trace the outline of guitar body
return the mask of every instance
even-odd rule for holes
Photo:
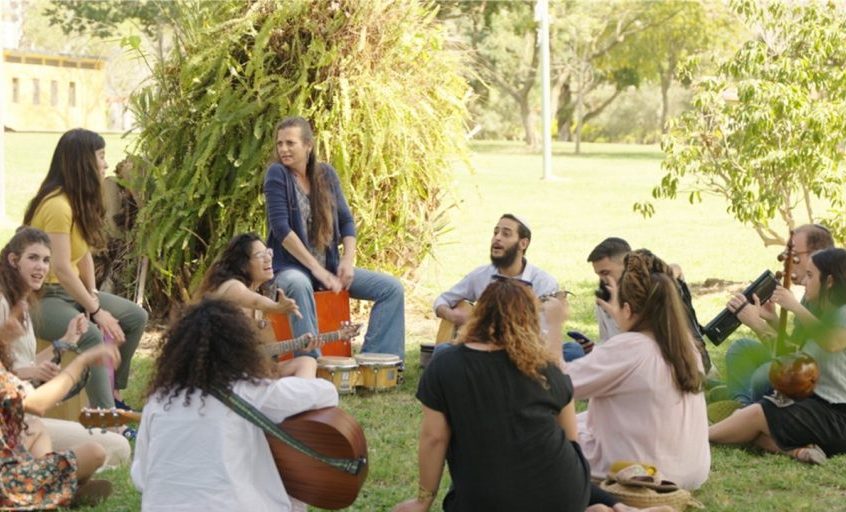
[[[443,319],[441,320],[435,340],[435,344],[448,343],[456,338],[458,330],[457,326],[450,321]],[[468,300],[462,300],[456,305],[455,309],[470,313],[474,307]]]
[[[290,496],[316,507],[333,510],[348,507],[354,502],[367,476],[368,468],[366,464],[357,476],[349,474],[310,457],[268,435],[271,452],[287,491]],[[367,458],[367,443],[362,429],[351,415],[335,406],[306,412],[291,417],[280,423],[280,428],[319,453],[332,457],[352,459]]]

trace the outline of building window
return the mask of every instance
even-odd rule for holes
[[[76,107],[76,86],[75,82],[69,82],[68,93],[68,106],[72,107]]]
[[[51,106],[55,107],[58,106],[58,81],[54,80],[51,83]]]
[[[33,91],[32,102],[35,106],[40,104],[40,86],[39,79],[32,79]]]
[[[20,99],[20,82],[18,78],[12,78],[12,103],[19,103]]]

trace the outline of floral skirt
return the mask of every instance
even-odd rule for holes
[[[52,452],[41,458],[18,454],[13,457],[3,457],[0,453],[0,510],[24,511],[29,510],[50,510],[69,505],[77,490],[77,462],[75,454],[69,451]]]

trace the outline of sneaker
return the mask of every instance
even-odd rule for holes
[[[115,399],[114,401],[116,409],[120,409],[128,411],[134,411],[134,409],[125,402],[124,401],[119,399]]]
[[[70,506],[73,508],[80,507],[90,507],[98,505],[107,499],[112,494],[112,485],[110,481],[106,480],[94,480],[92,479],[79,486]]]
[[[137,436],[137,430],[131,427],[127,426],[121,431],[121,435],[130,441],[135,440]]]

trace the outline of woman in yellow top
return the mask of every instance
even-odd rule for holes
[[[120,348],[121,362],[114,372],[114,383],[110,382],[108,370],[100,366],[92,368],[86,388],[91,406],[98,407],[126,406],[120,400],[119,390],[127,386],[131,360],[145,328],[148,314],[134,302],[97,290],[91,248],[103,246],[102,228],[106,217],[102,194],[102,182],[107,168],[104,139],[96,133],[83,129],[73,129],[62,135],[55,149],[49,170],[36,195],[28,204],[23,223],[40,229],[48,234],[53,251],[51,268],[40,307],[33,314],[35,333],[40,338],[53,341],[61,337],[70,319],[80,312],[87,313],[92,321],[78,342],[79,348],[86,349],[102,344],[105,336],[111,338]]]

